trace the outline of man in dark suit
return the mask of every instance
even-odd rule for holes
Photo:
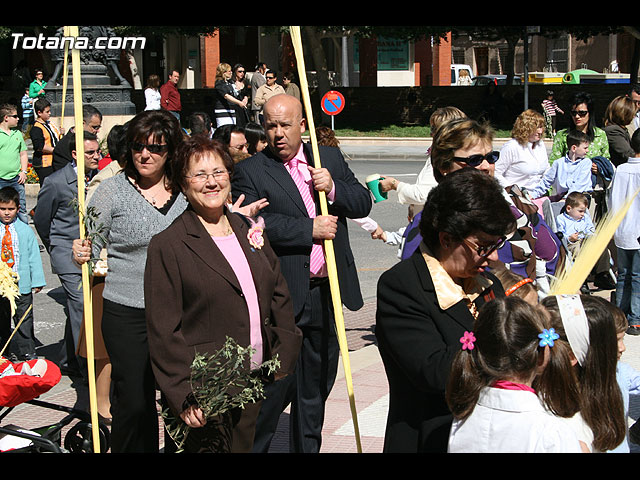
[[[265,231],[278,258],[292,297],[296,323],[303,333],[303,344],[295,375],[268,388],[258,421],[254,451],[266,452],[282,412],[291,401],[291,451],[317,453],[320,449],[325,403],[336,377],[339,354],[329,282],[322,248],[324,239],[333,240],[342,303],[351,310],[358,310],[363,304],[354,259],[349,244],[346,218],[360,218],[368,215],[372,205],[369,191],[359,183],[337,148],[320,147],[321,168],[315,167],[311,145],[302,143],[302,134],[306,128],[301,102],[291,95],[281,94],[270,98],[264,107],[264,124],[269,147],[236,165],[232,183],[234,202],[240,194],[245,194],[245,205],[265,197],[270,204],[259,213],[265,220]],[[319,215],[318,191],[326,191],[329,215]],[[304,177],[303,182],[296,184],[297,176]],[[304,198],[312,199],[306,205]]]
[[[68,164],[73,162],[70,147],[71,142],[75,140],[75,128],[72,126],[67,134],[62,137],[57,143],[53,151],[52,169],[55,171],[63,168]],[[83,129],[97,136],[102,124],[103,115],[96,107],[86,104],[83,107]]]
[[[79,238],[79,218],[77,208],[74,201],[77,197],[78,188],[76,168],[77,162],[75,135],[70,140],[70,149],[73,161],[47,177],[38,195],[38,207],[35,211],[34,225],[50,257],[52,272],[58,275],[67,299],[67,319],[65,329],[65,339],[61,354],[60,364],[64,370],[78,374],[86,375],[85,369],[86,363],[81,357],[75,357],[83,318],[83,295],[80,287],[82,280],[81,267],[72,260],[72,240]],[[92,133],[84,131],[84,151],[85,159],[79,164],[87,177],[97,170],[100,157],[99,144],[96,136]]]

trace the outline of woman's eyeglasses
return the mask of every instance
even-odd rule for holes
[[[491,245],[486,246],[482,246],[478,245],[470,240],[466,239],[462,240],[467,246],[476,252],[479,257],[486,257],[490,255],[495,251],[501,248],[505,245],[507,238],[503,236],[498,241]]]
[[[576,110],[572,110],[571,113],[572,116],[577,116],[581,118],[585,117],[589,112],[585,110],[578,111]]]
[[[209,173],[201,172],[191,176],[186,176],[192,183],[197,184],[202,184],[207,181],[209,176],[213,176],[216,182],[227,178],[229,173],[227,170],[219,170]]]
[[[453,157],[452,161],[462,162],[473,168],[475,168],[482,164],[486,160],[490,164],[495,164],[499,157],[499,151],[493,151],[484,155],[478,154],[472,155],[468,157]]]
[[[133,142],[131,146],[132,151],[141,152],[146,148],[149,153],[157,154],[163,152],[167,150],[168,146],[167,144],[145,144],[137,142]]]

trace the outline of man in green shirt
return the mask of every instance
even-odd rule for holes
[[[10,186],[18,191],[20,198],[19,217],[24,223],[28,224],[28,217],[26,213],[26,198],[24,185],[27,178],[28,159],[27,148],[21,131],[17,129],[19,118],[16,105],[4,104],[0,106],[0,189],[6,186]]]

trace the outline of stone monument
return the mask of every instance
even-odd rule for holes
[[[108,131],[111,125],[124,123],[136,114],[135,104],[131,100],[131,85],[121,74],[118,67],[121,49],[97,48],[79,49],[82,95],[82,104],[89,104],[100,110],[103,115],[103,125],[108,128],[103,131]],[[52,105],[52,113],[59,118],[62,114],[64,51],[64,42],[60,41],[61,49],[51,51],[52,59],[55,65],[55,69],[45,88],[45,96]],[[68,52],[68,65],[67,88],[65,98],[64,116],[65,130],[74,123],[74,96],[71,51]],[[86,37],[90,46],[96,45],[96,38],[108,38],[116,36],[111,28],[100,26],[80,26],[78,38]],[[56,36],[64,37],[63,26],[56,31]]]

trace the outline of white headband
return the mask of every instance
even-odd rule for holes
[[[583,366],[589,347],[589,326],[587,317],[579,295],[556,295],[560,314],[567,338],[573,352],[576,357],[579,364]]]

